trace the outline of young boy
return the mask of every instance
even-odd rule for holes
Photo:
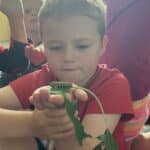
[[[107,36],[105,36],[105,7],[102,1],[71,0],[53,0],[45,2],[40,14],[40,20],[41,34],[45,49],[45,55],[47,59],[48,65],[46,65],[40,70],[23,77],[11,83],[10,86],[3,88],[0,92],[1,100],[0,104],[3,108],[16,109],[21,107],[20,102],[23,108],[30,108],[29,98],[32,94],[34,90],[42,86],[49,85],[53,81],[63,81],[72,82],[76,84],[87,88],[94,92],[99,98],[104,108],[107,125],[105,123],[100,109],[94,99],[90,98],[86,104],[79,102],[79,116],[82,120],[85,130],[93,136],[96,137],[104,133],[104,132],[107,127],[111,131],[119,146],[119,150],[127,150],[128,145],[125,143],[123,129],[125,121],[129,119],[129,114],[133,114],[131,96],[130,98],[129,86],[127,81],[123,75],[117,70],[111,70],[102,65],[98,65],[98,62],[104,51],[107,44]],[[55,140],[55,145],[57,150],[81,150],[79,149],[89,150],[93,149],[98,143],[98,141],[93,139],[92,140],[86,139],[83,144],[83,148],[79,145],[75,136],[73,133],[74,128],[66,112],[65,108],[52,108],[47,106],[47,99],[51,104],[63,103],[63,97],[60,95],[48,95],[48,88],[34,92],[32,101],[44,100],[45,102],[41,102],[46,106],[42,106],[41,110],[36,110],[27,115],[30,121],[28,125],[36,127],[33,135],[40,135],[44,134],[45,137],[51,140]],[[76,94],[77,100],[82,100],[83,94]],[[33,131],[33,127],[25,134],[29,136],[29,131]],[[45,130],[41,132],[41,128],[45,128]],[[40,133],[36,132],[38,127]],[[7,93],[7,96],[1,93]]]

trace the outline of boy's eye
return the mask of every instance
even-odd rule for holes
[[[63,46],[57,45],[53,46],[49,46],[49,49],[54,51],[58,51],[63,49]]]
[[[84,50],[89,48],[91,46],[88,44],[79,44],[81,45],[77,45],[76,48],[80,50]]]

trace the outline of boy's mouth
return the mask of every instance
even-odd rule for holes
[[[76,71],[78,69],[76,68],[62,68],[62,71],[69,71],[67,72],[72,71]]]
[[[66,71],[75,71],[77,69],[69,68],[66,68],[62,70]]]

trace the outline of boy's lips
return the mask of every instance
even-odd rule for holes
[[[73,71],[77,69],[67,68],[62,70],[67,71]]]
[[[65,71],[76,71],[78,69],[76,68],[63,68],[60,70]]]

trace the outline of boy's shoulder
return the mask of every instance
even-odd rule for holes
[[[98,68],[96,73],[93,77],[89,83],[88,88],[92,89],[96,92],[97,91],[98,93],[106,90],[107,88],[108,92],[110,90],[112,91],[117,89],[118,90],[126,90],[130,89],[129,83],[125,76],[117,69],[113,68],[115,69],[108,68],[107,65],[100,64],[99,66],[98,64]]]
[[[97,78],[100,79],[101,83],[102,82],[110,80],[113,80],[111,79],[116,80],[126,80],[127,81],[126,77],[123,75],[123,73],[116,68],[110,68],[106,66],[108,65],[104,64],[99,64],[98,67],[98,73]]]
[[[125,89],[129,88],[129,83],[125,76],[117,69],[113,68],[115,69],[108,68],[107,65],[103,64],[99,64],[101,65],[98,65],[98,67],[97,71],[92,80],[90,83],[90,88],[95,89],[109,89],[107,88],[111,89],[116,88],[118,89],[120,87],[121,89],[121,87]]]
[[[105,65],[99,65],[97,69],[97,71],[93,79],[89,85],[88,84],[89,87],[88,88],[100,99],[105,111],[106,112],[112,114],[132,114],[133,112],[132,105],[132,101],[131,97],[129,84],[126,78],[125,77],[119,70],[115,69],[111,69],[109,68]],[[100,112],[99,107],[97,107],[97,103],[91,99],[90,103],[89,104],[88,113],[95,113]],[[116,105],[117,103],[118,107],[116,107]],[[81,109],[82,111],[82,107],[81,105]]]

